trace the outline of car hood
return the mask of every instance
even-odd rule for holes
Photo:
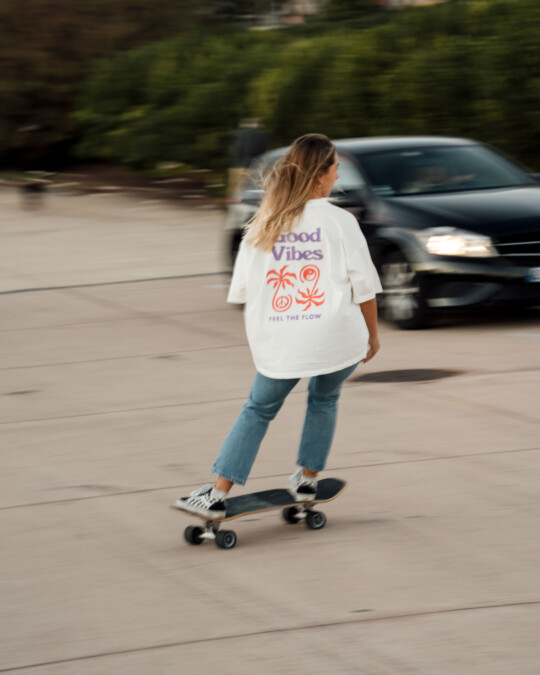
[[[453,193],[395,197],[387,198],[387,204],[391,204],[398,217],[400,212],[409,216],[407,221],[417,228],[447,226],[475,231],[493,237],[503,236],[510,231],[515,234],[540,231],[540,187],[533,186],[527,187],[499,189]]]

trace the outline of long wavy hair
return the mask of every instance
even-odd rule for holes
[[[291,232],[297,219],[301,215],[308,200],[313,197],[320,175],[328,170],[336,159],[336,148],[326,136],[319,134],[308,134],[296,139],[288,153],[278,160],[261,181],[265,194],[258,211],[246,227],[247,242],[269,254],[281,234]]]

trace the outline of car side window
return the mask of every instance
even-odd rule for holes
[[[337,196],[364,188],[365,182],[353,161],[346,156],[341,154],[338,154],[339,165],[338,170],[339,177],[334,185],[332,192],[332,196]]]

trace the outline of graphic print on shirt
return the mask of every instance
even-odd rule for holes
[[[312,305],[321,306],[324,302],[325,293],[320,291],[317,286],[320,276],[320,269],[315,265],[308,265],[303,267],[299,274],[300,282],[313,284],[305,289],[305,292],[298,290],[298,294],[302,298],[296,297],[296,304],[305,305],[302,311],[307,311]]]
[[[287,265],[284,265],[279,272],[276,270],[270,270],[267,274],[267,284],[273,284],[273,288],[276,289],[272,301],[272,308],[277,312],[285,312],[290,308],[293,302],[292,294],[284,294],[280,295],[280,290],[286,290],[288,285],[294,288],[293,277],[296,281],[296,274],[291,272],[285,272]]]
[[[298,277],[300,282],[309,285],[297,289],[296,304],[303,305],[302,310],[304,312],[311,308],[313,305],[319,307],[325,302],[325,295],[324,291],[320,291],[317,285],[320,278],[320,269],[315,265],[306,265],[301,270]],[[297,277],[296,273],[286,271],[288,266],[284,265],[279,271],[275,269],[270,270],[267,274],[267,285],[272,285],[275,291],[272,301],[272,308],[277,312],[281,313],[289,310],[293,303],[293,299],[292,294],[283,293],[289,285],[294,290]]]

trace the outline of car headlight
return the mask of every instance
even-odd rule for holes
[[[458,256],[463,257],[493,257],[498,255],[497,251],[493,245],[489,237],[472,232],[461,230],[454,228],[431,228],[423,231],[416,232],[417,236],[429,252],[434,255]]]

